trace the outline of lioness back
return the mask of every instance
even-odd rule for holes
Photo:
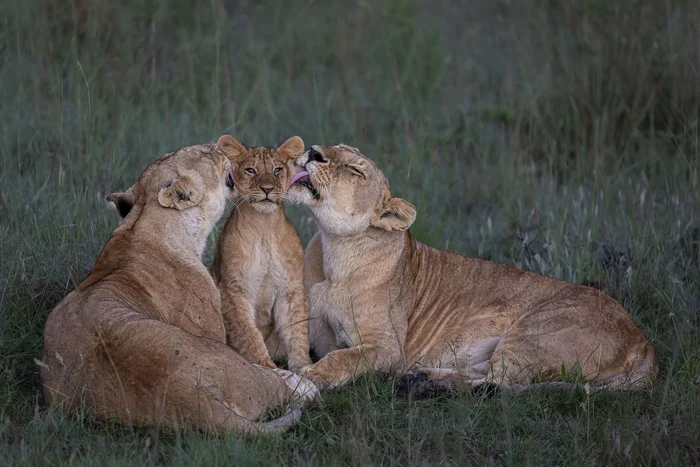
[[[222,308],[229,345],[251,362],[275,369],[271,356],[287,356],[290,369],[297,370],[309,363],[308,316],[308,304],[303,284],[303,249],[296,231],[285,215],[283,204],[290,180],[295,172],[294,161],[303,151],[303,140],[293,136],[276,149],[261,147],[247,148],[229,135],[220,137],[218,144],[232,161],[237,195],[234,209],[225,226],[218,243],[213,270],[222,298]],[[266,341],[275,343],[269,350],[266,345]]]

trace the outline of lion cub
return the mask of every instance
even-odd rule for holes
[[[295,229],[286,216],[283,203],[291,177],[295,173],[294,162],[304,151],[304,142],[297,136],[291,137],[276,149],[261,147],[247,148],[231,136],[225,135],[219,138],[217,145],[232,162],[237,193],[236,205],[225,226],[218,244],[212,272],[221,292],[222,308],[229,345],[251,362],[265,367],[276,368],[270,356],[287,356],[289,368],[294,371],[309,364],[308,303],[303,283],[303,247]],[[268,354],[265,340],[272,343]]]

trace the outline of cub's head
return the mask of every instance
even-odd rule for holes
[[[256,147],[248,148],[231,136],[225,135],[220,137],[216,146],[227,155],[233,165],[234,179],[238,197],[244,202],[250,203],[254,209],[260,212],[272,212],[282,205],[292,176],[295,171],[294,162],[304,151],[304,143],[300,137],[294,136],[288,139],[277,148]]]
[[[345,145],[331,146],[314,145],[296,161],[300,171],[291,179],[292,185],[288,193],[289,200],[308,205],[322,229],[335,235],[344,236],[356,235],[372,228],[382,229],[387,231],[408,229],[415,219],[416,211],[413,205],[403,199],[392,197],[386,176],[376,164],[356,149]]]
[[[123,218],[136,217],[146,208],[186,211],[197,210],[196,218],[213,225],[224,212],[226,199],[232,197],[234,193],[233,175],[230,160],[212,144],[204,144],[184,148],[165,155],[147,167],[134,185],[124,193],[113,193],[107,196],[106,200]]]

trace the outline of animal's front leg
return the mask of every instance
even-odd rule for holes
[[[276,308],[275,313],[275,327],[280,339],[287,351],[288,367],[293,371],[297,371],[302,367],[310,364],[311,360],[309,354],[309,343],[308,302],[303,288],[300,283],[298,290],[289,294],[289,300],[279,304]]]
[[[398,361],[387,349],[367,344],[362,344],[354,347],[332,351],[327,354],[320,360],[314,364],[302,368],[300,372],[315,383],[320,388],[335,388],[370,370],[381,372],[390,372]]]
[[[309,300],[313,309],[310,313],[311,326],[314,326],[314,318],[325,318],[332,329],[336,343],[346,348],[330,351],[313,365],[303,368],[300,372],[305,374],[321,388],[337,387],[362,374],[372,370],[378,372],[390,372],[405,365],[405,345],[407,320],[402,307],[391,300],[390,289],[384,285],[364,290],[353,289],[342,284],[338,286],[325,281],[316,284],[309,290]],[[309,330],[313,340],[318,337],[317,333]]]
[[[277,368],[270,357],[262,335],[256,326],[253,318],[254,314],[253,306],[246,298],[231,293],[225,289],[221,289],[222,309],[227,337],[227,343],[242,356],[252,363],[269,368]]]

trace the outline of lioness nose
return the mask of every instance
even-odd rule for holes
[[[308,159],[309,161],[313,161],[321,163],[327,162],[323,157],[322,153],[317,150],[313,147],[312,146],[309,150],[309,154]]]
[[[262,192],[263,190],[266,195],[268,195],[274,188],[274,186],[268,185],[264,185],[266,186],[261,185]]]

